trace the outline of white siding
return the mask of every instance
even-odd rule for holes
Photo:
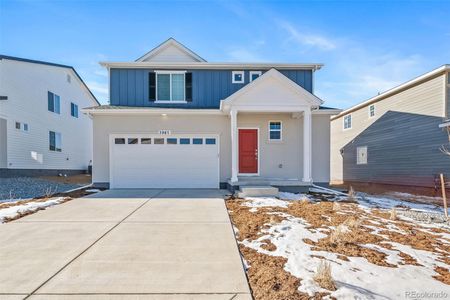
[[[351,112],[352,116],[352,128],[343,130],[343,115],[331,121],[331,182],[336,183],[342,182],[343,178],[343,161],[339,150],[346,145],[388,111],[393,111],[440,117],[445,117],[445,111],[444,90],[443,86],[444,80],[444,75],[440,75],[396,94],[374,103],[375,107],[375,117],[369,117],[369,105],[365,106],[355,111]]]
[[[80,112],[78,118],[71,117],[70,103],[74,102],[80,108],[97,105],[70,69],[39,64],[3,59],[0,62],[0,94],[8,96],[8,100],[0,102],[0,114],[7,119],[7,167],[14,169],[86,169],[92,157],[92,122],[90,118]],[[61,110],[59,115],[48,111],[47,96],[48,90],[61,97]],[[49,151],[49,130],[62,133],[62,152]],[[29,124],[29,132],[17,130],[14,125],[16,121]],[[67,75],[71,75],[71,82],[67,82]]]

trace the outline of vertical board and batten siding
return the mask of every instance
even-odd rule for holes
[[[244,86],[249,83],[249,71],[245,71],[245,82],[242,84],[236,83],[232,83],[232,70],[192,70],[187,72],[192,72],[193,97],[193,101],[184,104],[159,104],[149,100],[149,72],[153,72],[153,70],[145,69],[110,69],[110,105],[133,106],[165,107],[182,108],[219,108],[221,101],[237,91]],[[312,92],[312,70],[280,70],[281,73],[310,92]]]
[[[435,77],[374,103],[375,109],[375,117],[369,117],[369,105],[363,107],[352,112],[352,128],[343,130],[343,123],[344,115],[331,121],[331,183],[338,183],[343,181],[344,165],[343,159],[340,150],[385,114],[389,111],[394,111],[433,117],[441,119],[445,117],[444,102],[444,74]],[[440,132],[436,124],[435,131]],[[391,130],[391,128],[386,128],[386,130]],[[389,156],[389,153],[384,154]]]
[[[450,158],[441,152],[439,148],[447,142],[447,133],[437,127],[443,120],[439,117],[390,111],[381,117],[343,148],[343,175],[344,181],[383,183],[423,186],[433,186],[439,173],[450,175]],[[367,146],[367,164],[357,164],[357,147]]]

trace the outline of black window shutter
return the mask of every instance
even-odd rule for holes
[[[54,97],[52,92],[48,91],[48,110],[54,112],[55,108],[54,110]]]
[[[150,72],[149,75],[149,100],[151,101],[155,101],[156,99],[156,75],[154,72]]]
[[[185,89],[186,101],[191,102],[192,102],[192,73],[186,73],[185,76]]]

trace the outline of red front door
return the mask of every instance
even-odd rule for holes
[[[258,129],[239,129],[239,173],[245,173],[254,174],[258,173]]]

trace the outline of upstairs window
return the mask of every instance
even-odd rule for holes
[[[52,151],[61,152],[62,150],[62,142],[61,133],[56,132],[52,131],[49,131],[49,150]]]
[[[250,76],[250,82],[254,81],[256,79],[262,75],[262,71],[250,71],[249,75],[250,74],[249,78]]]
[[[60,114],[60,96],[57,95],[49,91],[48,92],[48,111]]]
[[[78,118],[78,105],[74,104],[75,103],[71,103],[71,116],[77,118]]]
[[[163,72],[161,73],[156,73],[156,101],[186,101],[185,96],[185,92],[186,88],[185,83],[185,72],[179,72],[169,73]]]
[[[369,117],[374,117],[375,115],[375,105],[370,105],[369,108]]]
[[[232,83],[244,83],[244,71],[232,71]]]
[[[269,124],[269,140],[272,141],[281,141],[282,139],[282,125],[281,121],[270,121]]]
[[[343,127],[344,129],[348,129],[352,128],[352,118],[351,114],[349,114],[344,116],[343,121],[344,122]]]

